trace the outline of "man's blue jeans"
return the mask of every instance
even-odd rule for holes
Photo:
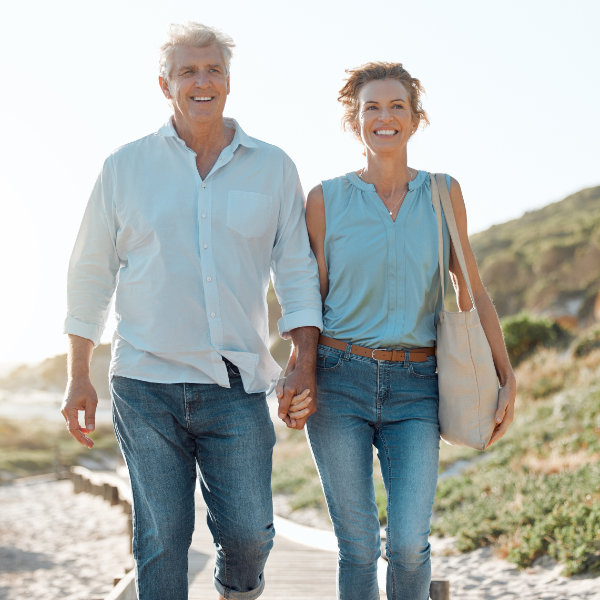
[[[338,597],[342,600],[378,600],[377,560],[380,555],[380,528],[373,484],[373,445],[377,450],[387,494],[387,596],[389,600],[424,600],[428,598],[431,572],[428,536],[437,479],[439,446],[438,393],[435,356],[424,362],[386,362],[361,357],[320,345],[317,362],[318,411],[307,420],[307,432],[322,483],[339,546],[338,571]]]
[[[188,552],[194,527],[194,495],[197,464],[199,468],[201,489],[207,506],[207,520],[216,545],[215,588],[225,598],[250,600],[259,597],[264,587],[263,569],[274,537],[271,486],[272,451],[275,437],[264,394],[245,394],[239,375],[229,368],[231,389],[209,384],[168,384],[152,383],[114,376],[111,383],[114,428],[130,474],[133,496],[133,551],[136,564],[136,580],[139,600],[188,600]]]

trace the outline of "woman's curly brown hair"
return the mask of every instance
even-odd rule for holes
[[[411,76],[401,63],[377,62],[370,62],[355,68],[346,70],[349,76],[339,93],[338,99],[344,107],[344,113],[342,117],[342,122],[344,129],[351,131],[359,137],[357,123],[359,108],[358,96],[361,88],[370,81],[386,79],[394,79],[400,81],[405,87],[409,94],[411,111],[417,122],[417,127],[422,124],[429,124],[429,119],[421,104],[421,99],[424,89],[419,80]]]

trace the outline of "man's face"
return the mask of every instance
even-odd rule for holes
[[[175,122],[189,127],[221,119],[229,89],[229,77],[227,73],[225,63],[218,47],[214,44],[206,47],[178,46],[174,48],[168,63],[168,80],[159,77],[160,84],[164,94],[172,102],[175,118]]]

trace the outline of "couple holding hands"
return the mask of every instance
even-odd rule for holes
[[[268,349],[268,320],[265,296],[270,277],[283,311],[278,330],[294,344],[284,376],[277,385],[279,415],[289,427],[306,430],[339,544],[338,597],[343,600],[378,600],[377,561],[380,554],[379,524],[373,484],[373,446],[377,451],[387,494],[387,598],[397,600],[423,600],[428,597],[430,578],[429,527],[437,479],[440,436],[435,348],[437,315],[443,306],[440,276],[452,278],[460,310],[469,310],[472,304],[444,223],[444,274],[439,270],[437,219],[431,200],[430,173],[408,166],[408,141],[427,117],[421,105],[422,87],[399,63],[372,62],[350,70],[340,94],[344,124],[364,146],[364,166],[319,184],[304,198],[294,163],[278,148],[247,135],[235,120],[222,116],[230,83],[231,38],[210,27],[192,23],[173,26],[161,50],[159,84],[174,113],[157,132],[121,147],[106,159],[88,203],[69,265],[67,318],[69,379],[62,411],[73,438],[90,448],[97,397],[88,375],[93,347],[98,344],[113,294],[118,325],[113,338],[110,374],[114,429],[130,474],[134,503],[134,550],[138,599],[187,599],[187,555],[194,526],[194,491],[198,474],[216,550],[214,581],[220,599],[250,600],[259,597],[265,585],[263,571],[274,537],[270,477],[274,433],[265,398],[280,372]],[[516,387],[496,312],[483,286],[468,239],[465,207],[458,182],[446,177],[476,304],[501,384],[493,442],[502,437],[512,420]]]

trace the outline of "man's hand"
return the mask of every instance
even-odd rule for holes
[[[66,422],[69,433],[81,444],[89,448],[94,447],[94,443],[86,434],[95,431],[95,418],[97,403],[98,403],[97,394],[88,377],[77,378],[69,381],[61,408],[61,412]],[[84,411],[84,415],[85,427],[79,425],[79,411]]]
[[[86,435],[95,430],[95,417],[98,401],[97,394],[89,379],[89,367],[93,350],[93,344],[91,340],[70,334],[67,358],[68,381],[64,399],[61,408],[61,412],[66,422],[69,433],[81,444],[91,449],[95,443]],[[84,411],[85,426],[81,427],[79,423],[79,411]]]
[[[319,330],[315,327],[306,326],[293,329],[289,332],[293,342],[292,351],[285,371],[285,375],[277,384],[276,392],[279,402],[278,416],[285,422],[288,427],[299,430],[303,429],[308,417],[317,410],[316,395],[316,359]]]
[[[79,443],[87,448],[91,448],[95,443],[85,434],[90,433],[96,428],[96,407],[98,404],[98,396],[94,387],[88,377],[70,380],[67,386],[67,390],[60,411],[65,419],[69,432]],[[79,423],[79,410],[84,411],[85,427],[81,427]]]

